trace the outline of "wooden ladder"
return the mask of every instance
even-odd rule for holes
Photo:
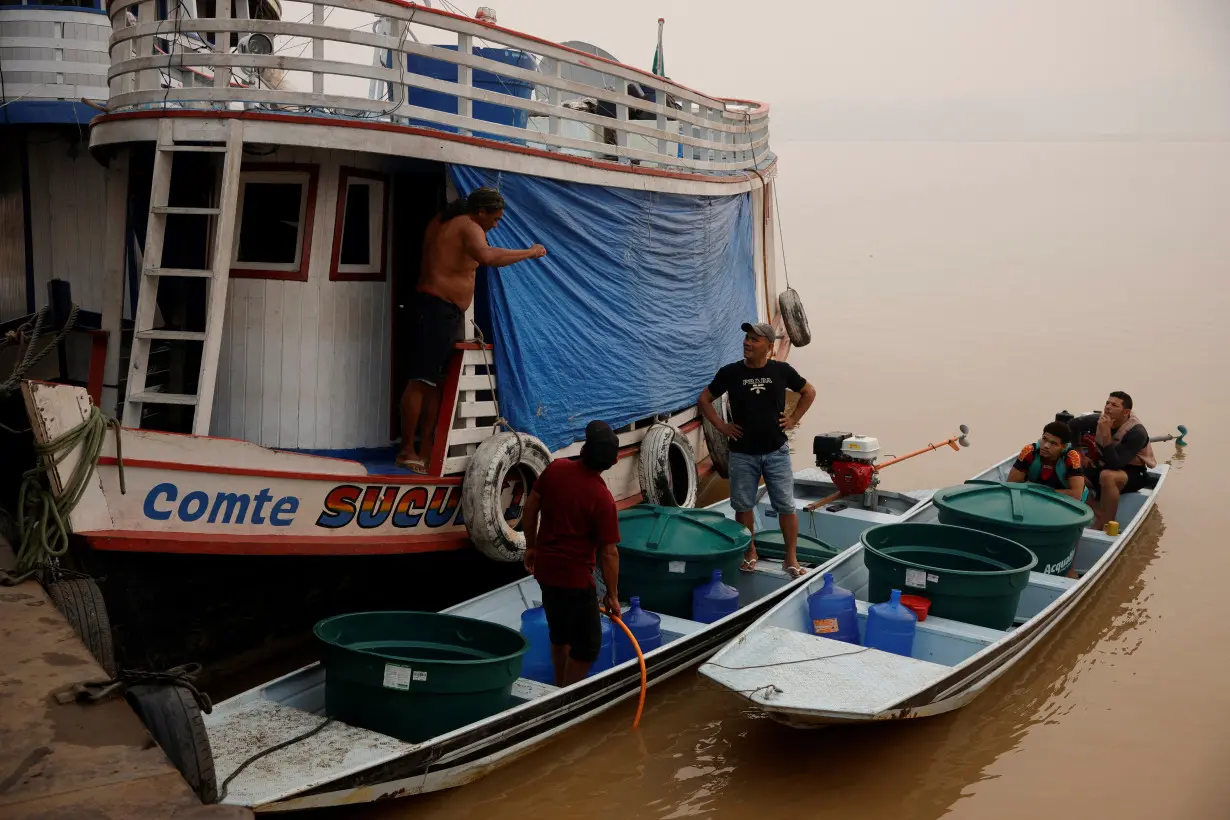
[[[243,143],[242,122],[230,120],[222,143],[177,143],[173,138],[172,119],[160,121],[151,186],[150,205],[123,415],[123,426],[141,428],[145,405],[194,405],[192,434],[209,435],[224,319],[236,216]],[[173,207],[168,204],[174,160],[177,152],[201,152],[223,154],[221,181],[212,207]],[[208,268],[198,269],[161,267],[168,214],[206,215],[214,220]],[[163,278],[206,278],[205,330],[199,331],[156,329],[159,283]],[[184,341],[202,343],[197,393],[169,393],[147,383],[152,345],[158,341]]]

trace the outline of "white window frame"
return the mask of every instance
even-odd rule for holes
[[[338,226],[338,233],[336,240],[339,246],[336,272],[343,275],[350,274],[384,275],[384,226],[388,216],[385,212],[386,201],[386,183],[384,179],[350,174],[346,180],[346,187],[339,205],[342,209],[342,219]],[[346,213],[349,201],[349,191],[354,186],[368,187],[369,217],[368,239],[369,243],[369,263],[364,265],[354,264],[342,264],[341,259]]]
[[[303,265],[303,244],[311,187],[311,172],[307,170],[245,171],[240,174],[238,202],[234,231],[231,269],[240,271],[300,273]],[[249,183],[262,183],[283,184],[297,182],[302,186],[295,246],[295,260],[291,263],[276,263],[243,261],[239,259],[244,209],[246,202],[246,188]]]

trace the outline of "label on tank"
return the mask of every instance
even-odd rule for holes
[[[684,573],[686,570],[686,562],[682,561],[673,561],[668,563],[668,573]]]
[[[922,570],[907,568],[905,574],[905,585],[922,589],[925,589],[928,579],[927,573]]]
[[[401,690],[408,690],[412,676],[412,668],[391,664],[386,664],[384,670],[383,687]],[[423,674],[425,679],[425,673],[413,673],[414,674]]]
[[[426,681],[428,677],[427,671],[414,671],[412,675],[412,679],[417,682],[418,681]]]
[[[939,578],[938,575],[928,573],[926,577],[928,582],[938,582]]]
[[[815,634],[833,633],[838,631],[838,624],[836,618],[828,618],[824,619],[813,619],[813,629]]]

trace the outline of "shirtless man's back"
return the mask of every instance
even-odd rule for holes
[[[512,250],[489,247],[485,234],[498,225],[503,216],[504,200],[498,192],[489,188],[479,188],[464,201],[451,204],[444,215],[433,218],[425,230],[420,276],[412,312],[412,348],[409,359],[409,381],[401,401],[402,427],[402,446],[396,464],[418,472],[425,472],[431,454],[440,401],[442,380],[455,342],[462,337],[465,312],[473,301],[477,266],[499,267],[546,255],[545,247],[537,244],[528,249]],[[415,432],[422,439],[419,448],[415,448]]]

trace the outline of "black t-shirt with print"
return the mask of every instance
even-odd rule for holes
[[[769,360],[763,368],[750,368],[743,360],[721,367],[708,388],[715,399],[729,392],[730,421],[742,429],[743,437],[730,443],[730,451],[752,455],[761,455],[776,451],[788,441],[780,425],[780,417],[785,409],[785,394],[787,389],[800,393],[807,381],[786,362]]]

